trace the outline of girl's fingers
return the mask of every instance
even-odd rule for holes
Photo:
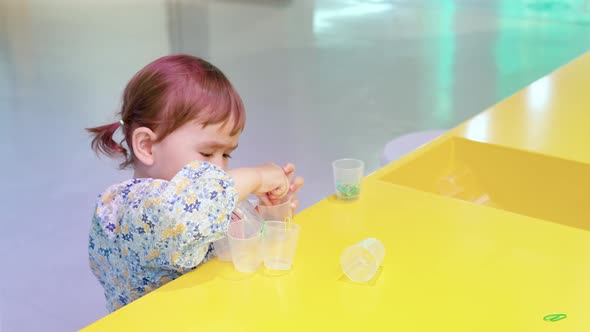
[[[301,177],[296,177],[293,181],[290,186],[290,192],[292,193],[296,192],[302,187],[304,183],[304,179]]]
[[[298,199],[294,198],[291,205],[293,210],[299,209],[298,208],[300,204]]]
[[[266,206],[268,206],[273,205],[273,204],[268,194],[264,194],[260,196],[259,197],[259,198],[261,205]]]
[[[283,167],[283,169],[285,173],[287,176],[292,175],[295,171],[295,166],[291,163],[286,163]]]

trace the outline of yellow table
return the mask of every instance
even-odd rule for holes
[[[272,274],[262,269],[253,276],[234,272],[231,263],[213,261],[87,327],[87,331],[357,331],[590,331],[590,93],[586,79],[590,76],[590,52],[454,129],[444,136],[364,179],[361,200],[346,204],[329,197],[299,214],[295,219],[302,227],[294,268],[286,274]],[[368,284],[353,284],[344,277],[339,268],[339,256],[346,247],[366,237],[376,237],[384,243],[387,253],[378,275]],[[556,322],[543,321],[543,316],[563,312],[569,317]]]

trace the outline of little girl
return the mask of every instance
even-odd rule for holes
[[[104,288],[109,310],[113,311],[191,270],[209,259],[212,252],[211,243],[225,236],[232,213],[238,202],[251,194],[259,195],[265,203],[276,202],[286,195],[295,193],[304,182],[299,177],[290,182],[295,168],[289,163],[282,168],[273,164],[266,164],[256,167],[227,170],[230,154],[238,147],[238,139],[245,123],[244,107],[240,97],[230,82],[219,69],[204,60],[189,55],[174,55],[163,57],[147,65],[134,76],[125,88],[119,122],[88,129],[94,136],[92,148],[109,156],[125,158],[120,168],[131,166],[134,170],[133,179],[113,185],[98,197],[89,238],[89,257],[92,271]],[[125,138],[119,143],[114,142],[113,134],[119,129]]]

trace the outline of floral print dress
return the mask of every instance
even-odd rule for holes
[[[169,181],[144,178],[131,179],[110,187],[98,197],[89,237],[89,252],[90,266],[93,273],[104,288],[108,310],[113,311],[123,306],[191,270],[208,260],[212,254],[212,242],[224,237],[229,224],[231,215],[237,203],[237,193],[232,179],[221,169],[209,163],[195,161],[187,165]]]

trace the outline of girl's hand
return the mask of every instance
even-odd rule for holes
[[[289,179],[282,168],[275,164],[271,163],[268,163],[257,167],[260,178],[260,184],[254,194],[260,197],[267,196],[271,200],[280,200],[288,194],[290,187]]]
[[[291,163],[287,163],[282,167],[285,173],[289,179],[290,182],[289,191],[287,195],[291,197],[292,209],[295,210],[299,207],[299,201],[297,197],[297,191],[303,186],[304,182],[303,177],[297,177],[293,178],[295,171],[295,166]]]
[[[304,179],[301,177],[295,177],[294,179],[295,167],[292,163],[288,163],[283,166],[283,172],[287,177],[289,181],[289,189],[287,195],[281,199],[278,199],[272,195],[265,195],[259,196],[262,205],[276,205],[282,203],[287,199],[291,200],[292,209],[295,210],[299,207],[299,201],[297,197],[297,191],[302,187],[304,183]]]

